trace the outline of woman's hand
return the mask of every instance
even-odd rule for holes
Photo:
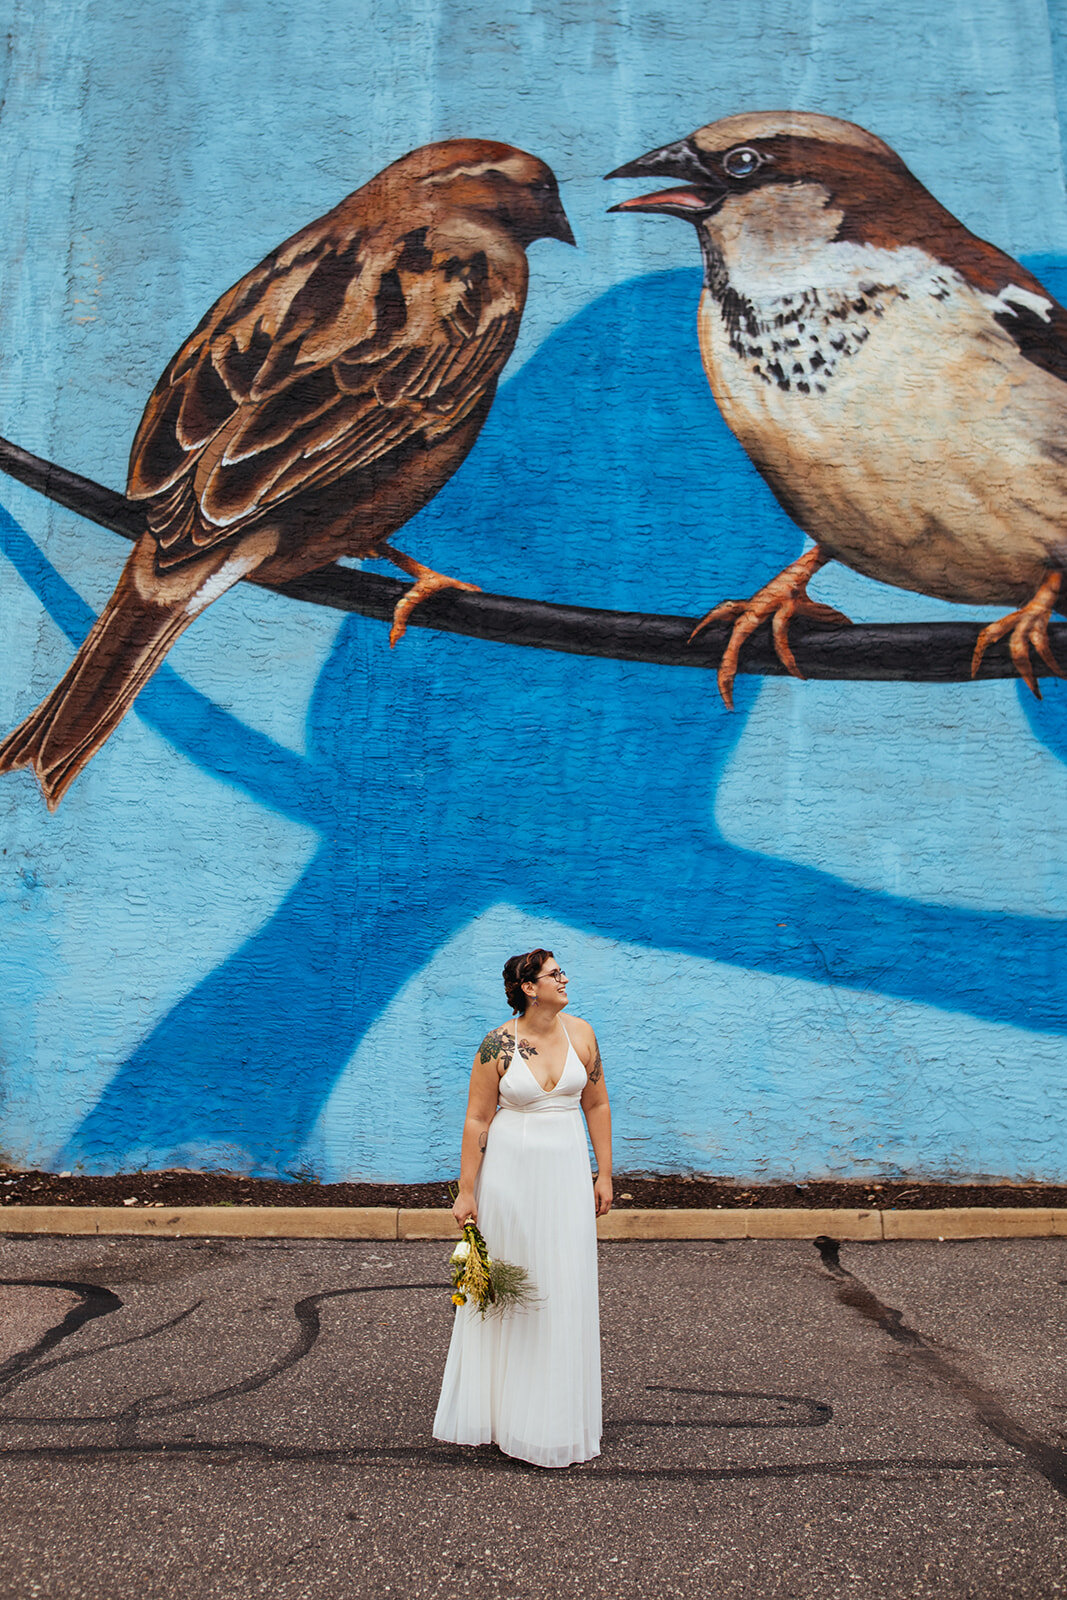
[[[613,1184],[610,1176],[598,1174],[594,1184],[594,1193],[597,1217],[608,1215],[612,1207],[613,1199]]]
[[[477,1209],[473,1192],[466,1192],[460,1191],[457,1195],[452,1211],[458,1226],[462,1227],[468,1220],[477,1224]]]

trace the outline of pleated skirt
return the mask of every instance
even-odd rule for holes
[[[479,1224],[491,1255],[527,1267],[538,1299],[529,1308],[484,1318],[469,1304],[457,1308],[432,1434],[439,1440],[469,1445],[495,1442],[505,1454],[544,1467],[561,1467],[599,1455],[602,1426],[601,1377],[595,1207],[583,1120],[579,1110],[521,1111],[500,1107],[493,1120],[475,1192]]]

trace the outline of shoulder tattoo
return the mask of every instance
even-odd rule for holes
[[[603,1074],[601,1054],[594,1034],[594,1049],[593,1060],[587,1074],[589,1082],[594,1084],[600,1081]]]
[[[501,1072],[506,1071],[514,1053],[515,1034],[512,1026],[504,1025],[486,1034],[479,1049],[479,1059],[483,1065],[491,1060],[502,1062]],[[520,1038],[519,1043],[520,1055],[525,1059],[538,1054],[537,1049],[524,1039]]]
[[[485,1064],[492,1060],[496,1060],[501,1053],[502,1049],[506,1049],[506,1042],[503,1029],[499,1028],[486,1034],[481,1043],[479,1050],[480,1063]]]

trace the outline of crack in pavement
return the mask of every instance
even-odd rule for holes
[[[997,1397],[942,1355],[929,1337],[906,1323],[901,1310],[885,1305],[869,1287],[840,1263],[840,1241],[823,1235],[814,1241],[825,1271],[838,1282],[837,1299],[880,1328],[891,1339],[907,1349],[909,1357],[944,1388],[967,1402],[980,1422],[1000,1440],[1023,1455],[1027,1462],[1061,1495],[1067,1497],[1067,1452],[1049,1443],[1013,1417]]]

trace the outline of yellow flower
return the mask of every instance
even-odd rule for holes
[[[452,1297],[452,1303],[457,1306],[462,1305],[466,1303],[466,1296],[460,1293],[454,1293]]]

